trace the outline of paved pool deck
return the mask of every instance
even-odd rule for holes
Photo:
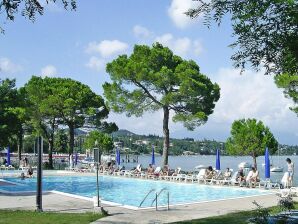
[[[252,202],[257,201],[261,206],[268,207],[276,205],[278,197],[273,194],[270,195],[266,195],[251,197],[218,201],[201,203],[188,205],[175,206],[171,206],[169,211],[164,208],[159,208],[158,212],[154,209],[136,210],[128,209],[116,206],[107,205],[103,204],[104,209],[111,215],[94,222],[91,224],[110,223],[157,223],[168,223],[202,218],[226,214],[228,213],[256,209]],[[93,206],[93,202],[64,195],[53,193],[47,193],[43,195],[43,210],[50,212],[65,212],[70,213],[93,212],[98,212],[99,210]],[[0,196],[0,209],[25,210],[35,210],[36,199],[34,194],[21,194],[15,195],[5,194],[1,193]]]
[[[136,223],[140,224],[145,223],[166,223],[177,222],[187,220],[197,219],[227,214],[228,213],[256,209],[252,202],[255,201],[265,207],[276,206],[278,198],[275,194],[268,194],[270,195],[265,195],[250,197],[217,201],[177,206],[171,206],[169,211],[164,208],[160,208],[157,212],[153,209],[132,210],[117,206],[103,204],[104,209],[111,215],[94,222],[91,224],[108,223]],[[48,192],[43,195],[43,207],[44,211],[55,212],[80,213],[81,212],[99,212],[99,208],[95,208],[92,201],[59,194],[52,192]],[[34,193],[14,194],[0,193],[0,209],[27,210],[35,210],[36,197],[35,197]],[[65,173],[61,173],[61,175],[68,175]],[[85,174],[77,174],[80,175],[87,175]],[[297,202],[298,199],[294,198]]]

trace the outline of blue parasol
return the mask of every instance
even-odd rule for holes
[[[11,165],[10,156],[10,148],[8,145],[7,152],[7,165]]]
[[[118,149],[116,149],[116,161],[118,165],[119,166],[121,162],[120,154],[120,150]]]
[[[220,151],[221,150],[217,149],[216,154],[216,170],[220,170]]]
[[[268,148],[266,148],[265,155],[265,178],[268,179],[270,178],[270,165],[269,152]]]
[[[154,165],[155,165],[155,158],[154,145],[152,145],[152,157],[151,164]]]

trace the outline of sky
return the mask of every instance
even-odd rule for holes
[[[231,23],[229,17],[225,17],[221,26],[214,25],[209,29],[203,25],[203,18],[198,18],[193,20],[185,16],[184,12],[189,8],[196,7],[197,3],[190,0],[120,0],[91,0],[87,1],[77,0],[77,11],[65,11],[61,5],[52,3],[46,6],[44,15],[38,17],[34,23],[18,15],[14,22],[7,22],[0,16],[2,26],[5,30],[5,34],[0,36],[0,79],[7,78],[16,78],[17,86],[21,87],[30,79],[32,75],[58,77],[68,77],[79,81],[90,86],[93,91],[103,95],[102,84],[109,81],[109,76],[105,71],[105,65],[121,54],[131,54],[134,44],[143,44],[150,45],[157,41],[170,48],[176,54],[186,59],[191,59],[197,62],[203,74],[207,75],[214,82],[218,83],[221,89],[221,96],[215,107],[213,114],[209,116],[208,122],[192,131],[187,131],[182,124],[170,122],[170,136],[177,138],[192,137],[196,139],[213,139],[223,141],[230,135],[231,124],[234,120],[246,118],[255,118],[263,121],[270,129],[280,143],[298,145],[298,118],[289,108],[292,104],[291,100],[284,97],[282,90],[276,87],[272,76],[266,76],[262,70],[257,72],[249,68],[241,76],[239,70],[235,69],[230,58],[234,51],[227,46],[236,40],[232,35]],[[162,110],[154,113],[146,113],[140,118],[132,117],[128,118],[123,114],[110,113],[109,120],[117,123],[120,129],[126,129],[138,134],[153,134],[162,135]]]

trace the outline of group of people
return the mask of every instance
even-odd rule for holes
[[[163,166],[163,168],[159,167],[154,167],[154,165],[153,164],[149,164],[147,168],[143,168],[141,164],[140,163],[137,167],[132,170],[132,173],[137,175],[143,173],[149,176],[161,177],[176,176],[180,173],[181,168],[178,167],[178,168],[174,170],[169,168],[169,166],[167,165]]]
[[[117,168],[116,163],[115,161],[111,161],[109,162],[100,164],[99,168],[99,172],[103,172],[106,171],[110,174],[111,174],[120,170],[125,169],[125,167],[124,166],[120,167],[118,167]]]
[[[249,172],[248,172],[247,176],[245,176],[243,168],[240,168],[237,174],[236,179],[240,186],[247,185],[251,186],[255,186],[257,182],[261,181],[260,180],[259,175],[259,171],[254,167],[253,166]]]
[[[20,177],[23,181],[25,178],[32,178],[33,176],[33,172],[34,174],[33,168],[29,165],[26,175],[23,171],[21,174]]]
[[[252,168],[248,173],[246,177],[242,168],[240,168],[237,174],[236,179],[240,184],[242,187],[244,184],[248,185],[253,186],[258,182],[260,181],[259,172],[255,167],[252,167]],[[285,180],[287,186],[293,186],[294,168],[294,164],[289,157],[286,159],[287,165],[287,171],[284,175],[284,177],[286,178],[286,182]],[[226,177],[231,177],[231,173],[229,168],[228,167],[224,175]]]
[[[147,175],[165,176],[166,176],[170,175],[171,171],[172,170],[170,170],[168,165],[166,165],[161,169],[160,170],[153,168],[155,167],[151,164],[149,164],[147,169],[143,169],[141,164],[139,164],[134,170],[133,168],[133,173],[136,174],[141,174],[143,170],[144,171],[146,170]],[[173,172],[172,173],[173,175]]]
[[[239,186],[246,186],[255,187],[260,180],[259,172],[256,167],[252,167],[250,171],[246,174],[243,168],[241,167],[233,177],[233,170],[228,168],[223,172],[219,172],[215,170],[211,165],[205,170],[204,179],[208,180],[213,180],[220,179],[227,180],[232,178],[232,176],[236,183],[239,183]],[[161,177],[173,176],[177,176],[180,172],[181,168],[177,168],[176,170],[170,169],[168,165],[166,165],[162,168],[158,167],[154,167],[154,164],[149,164],[147,168],[143,168],[141,164],[129,171],[135,175],[144,174],[150,176],[154,176]],[[111,174],[125,170],[125,167],[123,166],[120,167],[116,165],[115,160],[107,163],[102,164],[98,167],[100,172],[108,172],[108,174]],[[286,159],[288,166],[288,170],[286,173],[288,176],[288,180],[291,186],[292,186],[294,171],[294,163],[288,158]]]

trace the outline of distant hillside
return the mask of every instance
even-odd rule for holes
[[[121,129],[117,131],[112,133],[113,137],[126,136],[138,136],[138,135],[125,129]]]

